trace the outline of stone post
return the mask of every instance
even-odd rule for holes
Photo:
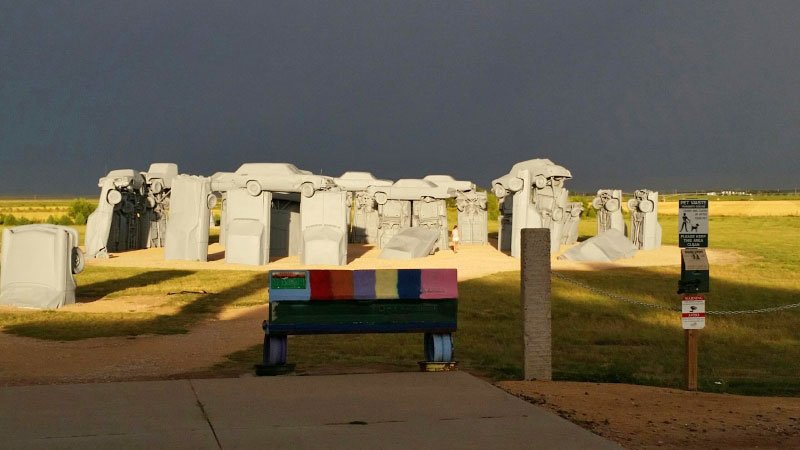
[[[523,335],[524,365],[524,380],[552,380],[551,305],[550,294],[551,296],[550,230],[546,228],[527,228],[521,230],[521,297],[524,325]]]

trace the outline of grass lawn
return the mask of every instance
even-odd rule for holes
[[[263,304],[267,296],[265,273],[230,271],[194,271],[91,267],[78,276],[78,302],[104,302],[123,297],[160,298],[169,312],[119,312],[107,313],[19,311],[0,311],[0,325],[5,332],[44,339],[71,340],[102,336],[181,333],[224,309]],[[676,387],[682,385],[683,337],[678,313],[627,304],[579,288],[553,278],[553,328],[554,378],[564,380],[635,383]],[[800,308],[775,313],[726,316],[710,315],[700,337],[700,385],[702,390],[763,395],[800,395]],[[711,266],[711,288],[707,308],[711,311],[754,309],[800,302],[800,217],[711,217],[710,222],[710,245],[715,248],[736,250],[742,257],[738,265]],[[518,273],[510,272],[460,283],[459,330],[455,335],[456,355],[462,369],[497,379],[519,379],[522,374],[522,339]],[[311,372],[372,368],[415,371],[422,354],[422,335],[396,335],[290,336],[289,358],[300,371]],[[681,299],[675,294],[679,267],[658,267],[563,273],[590,285],[648,303],[678,308]],[[260,345],[230,355],[230,361],[216,368],[220,371],[246,371],[260,359]],[[676,244],[677,216],[661,216],[664,244]],[[596,224],[592,218],[582,221],[580,233],[584,238],[595,234]]]
[[[560,380],[633,383],[680,388],[683,382],[683,334],[678,313],[628,304],[580,289],[559,279],[553,279],[553,328],[554,378]],[[800,332],[797,327],[800,316],[800,308],[776,313],[745,315],[710,315],[700,337],[700,389],[705,391],[758,395],[800,395]],[[795,271],[800,265],[800,217],[757,218],[729,217],[711,220],[712,247],[736,250],[743,257],[738,265],[711,267],[712,283],[707,305],[708,311],[736,311],[800,303],[800,282]],[[510,272],[460,283],[459,330],[456,334],[456,355],[461,368],[496,379],[519,379],[522,375],[522,340],[518,273]],[[290,336],[290,359],[303,371],[311,373],[328,370],[375,366],[414,371],[422,349],[420,335],[351,335],[345,336]],[[679,309],[680,299],[676,292],[679,267],[623,269],[592,272],[571,272],[563,274],[598,288],[644,302]],[[220,365],[219,370],[241,370],[260,358],[260,346],[230,355],[231,362]],[[677,216],[662,219],[665,244],[676,244]],[[583,222],[581,234],[594,235],[594,220]]]

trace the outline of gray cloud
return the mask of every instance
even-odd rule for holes
[[[288,161],[312,171],[337,175],[347,169],[367,170],[386,178],[414,177],[445,172],[484,185],[522,159],[548,157],[572,170],[570,189],[588,191],[603,187],[681,189],[726,187],[795,188],[800,167],[800,6],[794,2],[353,2],[344,6],[313,2],[180,2],[143,1],[126,4],[83,2],[8,2],[0,6],[0,194],[94,193],[97,179],[108,170],[125,167],[145,169],[151,161],[177,162],[185,173],[209,174],[250,161]]]

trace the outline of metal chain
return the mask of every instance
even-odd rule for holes
[[[656,309],[679,312],[682,310],[677,308],[654,304],[629,298],[593,287],[587,284],[567,277],[557,272],[551,272],[552,276],[559,279],[587,290],[593,293],[626,303],[633,304]]]
[[[556,272],[551,272],[552,276],[566,282],[582,288],[599,295],[627,303],[657,309],[677,312],[681,312],[681,308],[670,307],[654,304],[633,299],[599,289],[582,282],[570,278]],[[744,310],[728,311],[722,310],[716,311],[706,311],[706,315],[741,315],[766,313],[782,311],[800,307],[800,303],[794,303],[780,306],[749,310]]]
[[[800,303],[795,303],[774,307],[765,308],[750,310],[726,311],[706,311],[706,315],[738,315],[755,314],[775,312],[780,311],[787,310],[800,307]]]

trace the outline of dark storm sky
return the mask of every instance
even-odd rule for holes
[[[797,188],[800,184],[800,3],[795,1],[554,1],[499,1],[465,2],[357,1],[353,2],[259,1],[250,2],[137,0],[133,1],[17,1],[0,2],[0,195],[97,193],[96,180],[115,167],[146,170],[150,162],[176,162],[183,173],[202,174],[234,170],[243,162],[291,162],[304,169],[336,176],[346,170],[365,170],[389,179],[445,173],[486,186],[520,160],[545,156],[573,171],[568,187],[581,192],[613,187],[626,189]]]

